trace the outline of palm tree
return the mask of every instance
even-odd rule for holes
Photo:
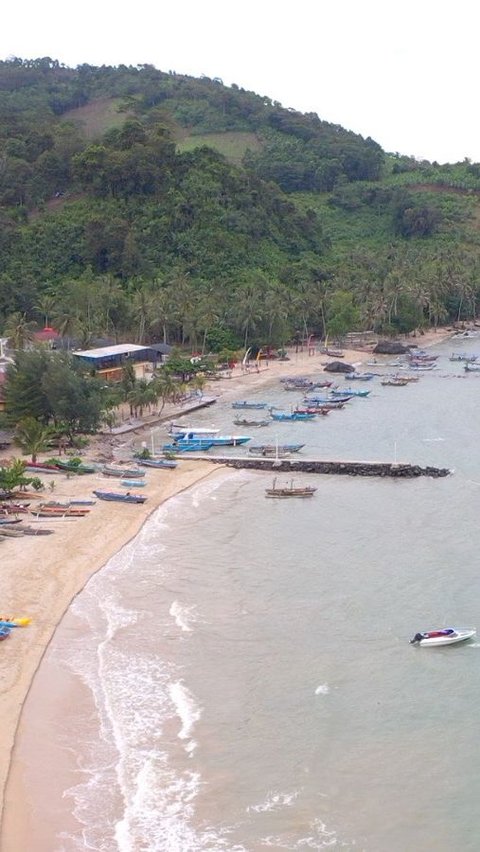
[[[9,348],[16,350],[23,350],[34,338],[34,330],[37,324],[27,320],[25,313],[16,312],[7,317],[4,327],[3,334],[9,341]]]
[[[37,303],[34,307],[35,310],[43,316],[44,324],[45,328],[49,326],[49,319],[51,319],[55,311],[57,301],[54,295],[50,294],[44,294],[39,298]]]
[[[34,464],[37,459],[37,455],[47,449],[49,440],[52,435],[52,429],[42,424],[33,417],[25,417],[17,424],[15,432],[14,441],[15,445],[21,447],[23,454],[31,454],[31,460]]]

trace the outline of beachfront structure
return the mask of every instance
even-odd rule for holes
[[[99,348],[76,351],[71,354],[80,359],[85,365],[94,370],[96,374],[108,381],[119,381],[122,376],[122,368],[128,363],[132,364],[137,378],[150,377],[152,372],[152,364],[158,361],[158,355],[150,347],[124,343]]]

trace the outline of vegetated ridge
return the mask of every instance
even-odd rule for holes
[[[0,61],[0,327],[7,331],[29,322],[48,323],[88,344],[94,337],[163,339],[194,347],[233,348],[250,343],[280,345],[296,332],[341,335],[354,327],[373,328],[382,333],[407,332],[427,324],[475,317],[479,283],[479,215],[480,165],[467,162],[444,166],[384,152],[377,143],[309,114],[288,110],[270,99],[215,80],[162,72],[149,65],[70,69],[49,58]]]

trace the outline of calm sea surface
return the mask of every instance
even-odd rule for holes
[[[455,469],[451,478],[402,481],[325,476],[296,478],[319,487],[313,500],[268,501],[263,490],[272,480],[260,473],[226,472],[177,497],[156,512],[139,535],[90,581],[59,629],[44,666],[64,673],[62,709],[50,746],[53,765],[65,748],[77,769],[43,807],[46,820],[54,823],[61,798],[79,823],[58,825],[54,849],[69,852],[86,849],[107,852],[169,852],[339,849],[372,852],[473,852],[480,848],[478,802],[480,795],[480,640],[456,647],[420,649],[408,645],[415,631],[450,625],[480,627],[480,457],[479,448],[480,374],[465,376],[461,365],[448,361],[452,349],[480,351],[480,338],[441,345],[438,369],[405,388],[382,387],[378,378],[367,385],[372,395],[313,423],[279,424],[255,431],[255,441],[306,440],[304,455],[331,458],[405,460]],[[232,431],[233,412],[226,403],[196,416],[194,421]],[[301,396],[286,394],[276,382],[256,397],[287,408]]]

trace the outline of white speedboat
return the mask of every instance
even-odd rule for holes
[[[185,437],[187,432],[191,438],[200,439],[205,439],[211,436],[218,435],[219,429],[205,427],[189,426],[172,422],[169,426],[168,430],[171,435],[177,437]]]
[[[417,633],[411,641],[410,639],[410,644],[415,644],[419,646],[438,646],[459,643],[467,640],[475,636],[476,630],[471,628],[467,629],[462,629],[449,627],[437,630],[429,631],[421,633]]]

